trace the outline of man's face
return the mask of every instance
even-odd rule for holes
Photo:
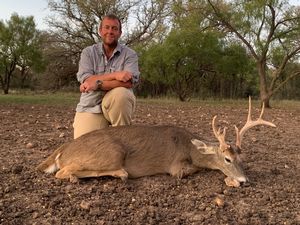
[[[103,44],[110,46],[116,46],[121,35],[120,26],[119,22],[116,19],[104,18],[102,22],[102,26],[100,28],[99,32],[103,42]]]

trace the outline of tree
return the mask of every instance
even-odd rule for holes
[[[233,98],[236,97],[241,97],[250,94],[254,94],[255,90],[256,76],[251,76],[256,72],[255,68],[255,64],[251,58],[250,58],[246,48],[238,43],[227,42],[223,44],[222,53],[218,62],[219,62],[216,66],[216,71],[220,74],[216,82],[220,84],[220,96]]]
[[[233,43],[224,39],[224,34],[213,27],[209,26],[206,16],[199,12],[195,7],[200,1],[182,1],[178,0],[173,2],[171,20],[172,27],[171,32],[167,34],[165,39],[142,51],[141,62],[141,66],[144,78],[153,84],[154,88],[161,87],[166,87],[172,90],[179,98],[182,101],[188,100],[192,95],[199,94],[204,97],[213,95],[223,97],[234,97],[243,95],[249,87],[249,74],[253,65],[244,47],[239,44]]]
[[[113,13],[120,17],[122,23],[123,33],[121,37],[121,42],[132,47],[135,45],[145,45],[151,40],[164,33],[165,26],[163,18],[167,15],[167,0],[109,0],[105,1],[93,0],[48,0],[49,9],[56,15],[48,18],[48,23],[51,28],[48,32],[48,45],[50,48],[46,49],[47,58],[56,59],[49,61],[49,66],[56,68],[55,73],[59,75],[63,74],[75,77],[75,73],[70,73],[77,70],[77,65],[82,49],[89,45],[99,42],[100,38],[98,34],[98,28],[99,22],[107,13]],[[65,65],[56,67],[63,61]],[[58,76],[56,80],[62,80]],[[53,85],[58,88],[61,85]]]
[[[197,84],[195,81],[213,70],[213,64],[217,64],[216,60],[220,57],[218,57],[221,52],[221,46],[217,34],[213,32],[204,32],[197,28],[195,29],[177,29],[170,32],[165,41],[161,44],[159,43],[154,45],[145,52],[141,58],[141,65],[143,69],[143,74],[146,78],[154,83],[158,83],[160,82],[169,86],[173,93],[175,93],[181,101],[185,101],[189,99],[196,88]]]
[[[287,1],[273,0],[268,0],[264,1],[258,0],[247,1],[249,0],[220,1],[207,0],[212,10],[210,18],[214,25],[224,31],[228,31],[228,35],[234,34],[230,38],[235,38],[245,45],[252,56],[255,60],[259,78],[260,97],[262,102],[264,102],[266,107],[270,107],[270,98],[284,86],[287,81],[300,74],[299,69],[284,77],[287,64],[296,61],[300,54],[300,8],[288,5]],[[273,64],[271,59],[272,49],[280,49],[282,54],[280,61],[277,61],[277,64]]]
[[[6,24],[0,21],[0,83],[2,87],[4,94],[8,94],[10,86],[11,78],[13,74],[17,67],[21,70],[21,75],[24,81],[30,69],[37,71],[41,71],[43,67],[42,55],[40,49],[40,44],[39,33],[35,25],[34,20],[32,16],[26,17],[20,17],[16,14],[13,14],[10,19]]]
[[[98,28],[99,22],[107,13],[114,13],[120,18],[123,26],[123,30],[122,41],[128,45],[133,45],[134,43],[145,42],[152,39],[157,33],[163,30],[164,24],[164,18],[168,15],[167,4],[167,0],[109,0],[105,1],[93,0],[88,1],[84,0],[49,0],[49,7],[51,11],[56,13],[57,17],[52,17],[48,19],[48,24],[54,29],[53,31],[60,42],[69,47],[69,49],[73,54],[80,53],[82,49],[88,45],[98,42],[100,38],[98,34]]]
[[[58,40],[56,36],[47,32],[42,32],[41,36],[43,45],[43,55],[46,62],[47,60],[47,66],[44,72],[38,75],[40,76],[37,79],[38,87],[42,89],[55,91],[59,90],[64,87],[70,89],[74,89],[78,87],[78,82],[75,75],[78,69],[77,56],[71,54],[63,45],[59,44]]]

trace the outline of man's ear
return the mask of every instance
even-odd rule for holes
[[[199,150],[200,150],[201,154],[215,154],[215,151],[213,147],[208,147],[204,142],[197,139],[192,139],[191,141],[194,146]]]
[[[101,32],[100,34],[101,28],[101,23],[99,23],[98,26],[98,34],[100,38],[101,36]]]

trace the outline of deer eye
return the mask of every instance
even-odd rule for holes
[[[225,163],[229,164],[232,163],[231,159],[226,157],[225,158]]]

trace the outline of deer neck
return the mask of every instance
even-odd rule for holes
[[[191,156],[193,165],[194,165],[200,168],[218,169],[219,169],[219,164],[217,156],[217,154],[203,154],[200,152],[201,151],[196,149],[191,152]]]

